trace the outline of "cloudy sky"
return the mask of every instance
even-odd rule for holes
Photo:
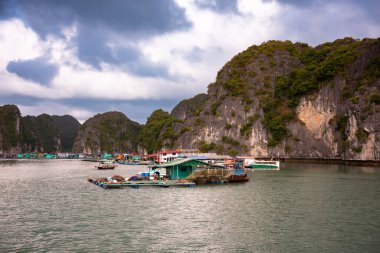
[[[253,44],[259,44],[268,40],[283,40],[300,41],[314,45],[348,36],[356,38],[380,37],[380,0],[361,1],[351,0],[214,0],[18,0],[0,0],[0,104],[16,104],[20,108],[22,115],[35,115],[46,113],[59,115],[70,114],[82,122],[97,113],[115,110],[123,112],[131,119],[143,123],[153,110],[160,108],[169,111],[181,100],[207,91],[208,84],[214,81],[217,72],[231,57]]]

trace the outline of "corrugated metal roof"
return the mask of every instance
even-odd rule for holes
[[[195,159],[185,158],[180,158],[176,159],[172,161],[165,163],[157,165],[152,166],[155,167],[160,168],[173,166],[185,163],[189,161],[193,160]]]
[[[154,168],[162,168],[174,166],[178,165],[191,161],[196,161],[203,164],[212,166],[213,167],[225,167],[223,166],[219,166],[214,164],[210,164],[196,159],[188,158],[179,158],[172,161],[158,165],[151,166]]]

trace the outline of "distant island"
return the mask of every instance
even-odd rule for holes
[[[254,45],[233,57],[216,75],[216,80],[208,86],[208,92],[180,102],[170,113],[157,109],[150,115],[145,126],[133,121],[121,112],[109,112],[96,115],[88,120],[82,125],[72,116],[51,116],[46,114],[22,117],[19,109],[14,105],[0,106],[0,153],[39,152],[73,152],[91,154],[110,152],[126,152],[151,153],[162,149],[181,148],[195,148],[203,152],[214,152],[221,154],[293,159],[328,159],[373,161],[380,160],[380,38],[358,40],[350,38],[345,38],[312,47],[303,43],[293,43],[289,41],[268,41],[258,46]]]

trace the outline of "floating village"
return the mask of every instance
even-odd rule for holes
[[[22,159],[77,159],[95,163],[93,169],[104,170],[117,170],[117,166],[130,165],[139,165],[145,167],[144,171],[129,177],[124,177],[120,175],[115,175],[110,177],[88,178],[88,181],[96,185],[105,189],[121,188],[126,187],[138,188],[144,186],[172,187],[177,186],[193,187],[202,184],[213,184],[244,183],[249,181],[247,170],[280,170],[280,162],[271,160],[258,160],[253,157],[245,156],[239,156],[219,155],[215,153],[201,153],[197,150],[193,149],[176,149],[163,151],[148,155],[130,154],[112,154],[90,155],[65,153],[51,154],[32,153],[22,154],[18,154],[13,158]]]

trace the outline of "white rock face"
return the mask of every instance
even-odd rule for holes
[[[321,98],[319,95],[315,100],[311,101],[303,98],[301,101],[297,111],[298,117],[305,125],[308,130],[312,132],[314,138],[318,139],[322,139],[327,132],[330,128],[329,123],[335,116],[335,111],[330,107],[325,107],[323,103],[321,103]]]
[[[375,154],[376,152],[376,141],[375,143],[376,138],[375,134],[370,134],[367,141],[362,147],[362,151],[359,158],[360,160],[364,160],[368,159],[372,160],[376,160]]]
[[[357,120],[354,114],[351,114],[348,120],[348,125],[349,129],[348,134],[348,140],[351,142],[355,142],[357,138],[356,137],[356,133],[358,129],[357,122]]]

